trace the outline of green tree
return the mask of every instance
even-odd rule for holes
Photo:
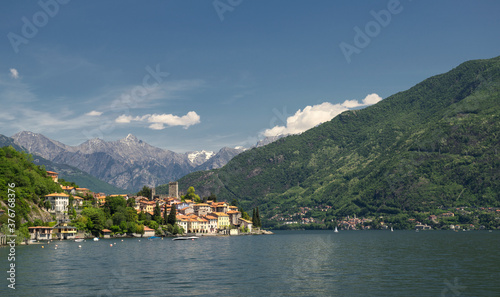
[[[181,227],[176,224],[175,226],[174,224],[173,234],[183,234],[185,232],[182,227]]]
[[[217,196],[214,194],[212,192],[208,198],[208,200],[210,200],[214,202],[217,202]]]
[[[169,224],[173,226],[176,224],[176,209],[175,205],[172,205],[170,213],[168,216],[167,224]]]
[[[256,215],[257,225],[256,227],[260,228],[262,227],[260,218],[259,209],[260,208],[256,207]]]
[[[127,222],[136,222],[138,220],[138,216],[137,212],[134,208],[128,207],[126,209],[126,218]]]
[[[136,204],[136,203],[135,199],[131,198],[129,198],[126,202],[126,206],[129,207],[135,208]]]
[[[136,233],[143,235],[145,231],[144,230],[144,226],[145,225],[141,224],[137,226]]]
[[[150,198],[152,193],[152,189],[146,186],[142,186],[144,187],[137,193],[137,196],[143,196],[148,198],[148,199]]]
[[[52,207],[51,202],[48,200],[46,200],[44,204],[44,208],[47,210],[50,210]]]
[[[106,216],[103,210],[102,209],[94,208],[89,208],[82,211],[82,216],[86,216],[89,219],[87,225],[88,230],[93,234],[97,236],[98,236],[101,231],[101,230],[105,228],[106,220]]]
[[[166,203],[164,206],[163,221],[161,222],[165,225],[169,224],[168,223],[168,214],[167,210],[168,210]]]
[[[138,225],[134,222],[127,222],[127,227],[128,233],[137,233]]]
[[[161,224],[162,220],[161,214],[161,210],[159,204],[159,202],[157,201],[154,209],[153,216],[153,220],[157,222],[159,224]]]
[[[200,203],[201,201],[199,195],[195,194],[195,190],[192,186],[188,188],[186,195],[183,195],[181,198],[182,201],[189,200],[191,200],[197,203]]]
[[[104,205],[103,204],[102,208],[108,216],[109,217],[110,217],[117,212],[122,211],[126,208],[127,204],[125,199],[121,196],[107,196]]]

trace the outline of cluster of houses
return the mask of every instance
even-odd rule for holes
[[[167,195],[155,195],[154,190],[151,198],[140,196],[130,196],[126,194],[108,195],[108,196],[103,193],[95,193],[86,188],[77,188],[69,186],[61,186],[63,193],[52,193],[45,196],[45,200],[50,202],[50,211],[57,215],[61,215],[68,211],[70,202],[70,195],[73,197],[72,206],[77,208],[83,206],[84,196],[92,196],[100,207],[105,203],[106,197],[121,196],[127,200],[130,199],[135,199],[135,208],[138,213],[146,213],[153,216],[155,207],[158,204],[161,210],[161,216],[164,217],[165,213],[170,214],[172,207],[176,208],[176,223],[187,233],[210,234],[236,234],[239,228],[252,232],[253,222],[243,218],[241,213],[236,206],[231,206],[224,202],[216,202],[208,200],[206,203],[197,203],[191,200],[182,201],[179,197],[178,192],[178,186],[176,182],[170,184],[170,192],[173,196]],[[50,227],[38,226],[29,228],[32,240],[48,240],[53,238],[62,239],[72,239],[76,237],[77,231],[75,227],[67,226],[67,220],[59,220],[59,224],[54,227]],[[58,173],[47,170],[48,175],[56,182],[58,182]],[[155,230],[145,227],[145,232],[144,236],[154,235]],[[111,231],[107,229],[102,230],[104,237],[110,237]]]
[[[153,215],[157,202],[163,218],[165,213],[169,214],[174,206],[176,210],[176,222],[186,233],[198,233],[209,234],[224,233],[231,232],[227,230],[243,227],[251,233],[253,225],[251,221],[243,218],[241,213],[236,206],[231,206],[226,202],[216,202],[209,200],[205,203],[197,203],[191,200],[182,201],[177,197],[155,197],[153,201],[145,197],[140,196],[136,197],[131,197],[128,199],[136,199],[136,212],[143,212]]]

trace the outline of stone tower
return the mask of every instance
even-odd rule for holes
[[[154,200],[155,194],[156,194],[155,191],[156,193],[155,189],[156,191],[155,187],[155,183],[154,182],[151,190],[151,199],[149,200]]]
[[[179,198],[178,189],[178,182],[169,182],[169,196],[172,197]]]

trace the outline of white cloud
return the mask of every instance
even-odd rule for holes
[[[17,69],[13,68],[11,68],[10,71],[10,76],[15,79],[18,79],[19,77],[19,73]]]
[[[148,114],[140,117],[138,116],[134,117],[127,115],[122,115],[115,119],[115,123],[130,123],[131,121],[146,122],[151,123],[148,128],[155,130],[161,130],[167,127],[164,126],[182,126],[187,129],[189,127],[196,124],[200,123],[200,117],[195,111],[189,111],[186,115],[182,116],[178,116],[170,114]]]
[[[122,115],[115,119],[116,124],[117,123],[130,123],[133,119],[133,117],[132,116]]]
[[[84,115],[91,116],[98,116],[102,115],[103,112],[93,110],[93,111],[87,113]]]
[[[361,103],[357,100],[347,100],[340,104],[333,104],[326,102],[312,106],[307,106],[302,110],[299,109],[294,115],[287,118],[286,122],[286,126],[276,126],[266,130],[262,133],[266,137],[290,134],[296,134],[301,133],[322,123],[329,121],[339,114],[345,111],[353,108],[366,106],[374,104],[382,100],[382,98],[376,94],[369,94],[363,99]]]

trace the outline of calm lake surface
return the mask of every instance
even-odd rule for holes
[[[276,231],[275,235],[263,236],[203,237],[194,241],[185,241],[134,239],[110,239],[78,243],[65,241],[41,245],[20,246],[16,248],[16,291],[7,288],[8,248],[0,248],[1,265],[0,296],[500,296],[500,232],[475,231],[467,232],[437,231],[339,231]]]

